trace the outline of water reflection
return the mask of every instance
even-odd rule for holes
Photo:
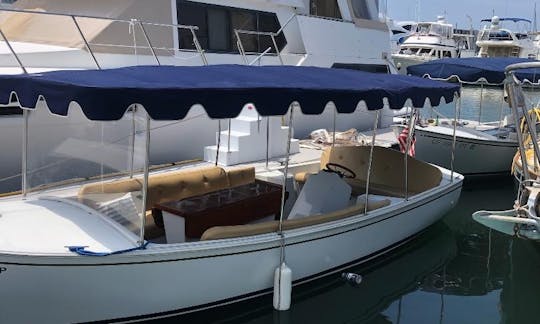
[[[539,308],[540,300],[540,245],[536,242],[514,239],[510,250],[511,266],[505,278],[500,297],[500,301],[501,323],[538,323],[540,314]]]

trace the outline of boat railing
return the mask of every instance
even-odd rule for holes
[[[519,152],[522,165],[523,180],[528,180],[532,179],[529,173],[526,151],[523,131],[527,132],[531,139],[530,143],[532,144],[534,155],[534,161],[535,165],[540,164],[540,147],[538,142],[536,126],[537,121],[533,121],[527,109],[521,81],[515,75],[519,70],[530,69],[540,69],[540,62],[524,62],[510,65],[505,68],[506,78],[506,88],[508,95],[510,108],[511,108],[515,123],[519,146]],[[526,129],[521,129],[520,122],[521,115],[525,120],[525,125]]]
[[[199,28],[198,26],[177,24],[159,23],[150,22],[137,19],[123,19],[97,16],[76,14],[70,14],[54,12],[45,12],[39,11],[4,8],[0,8],[0,12],[6,12],[49,16],[64,17],[70,18],[73,22],[78,34],[83,42],[85,47],[97,68],[101,68],[94,51],[92,50],[92,46],[112,47],[121,48],[141,48],[150,50],[154,58],[159,66],[160,62],[156,50],[178,51],[179,49],[175,48],[159,47],[154,47],[147,31],[147,27],[156,27],[173,28],[179,30],[188,30],[191,34],[194,46],[204,65],[207,65],[208,63],[205,53],[197,37],[196,32]],[[116,22],[129,24],[130,31],[134,31],[136,26],[138,26],[144,37],[147,46],[113,44],[93,43],[88,40],[83,31],[78,19],[86,19],[105,20],[111,22]],[[26,73],[26,69],[17,54],[14,50],[5,34],[0,27],[0,33],[3,39],[6,43],[10,51],[15,57],[23,72]]]
[[[278,57],[281,64],[283,65],[284,63],[279,47],[278,47],[276,39],[297,15],[298,14],[292,14],[286,22],[278,31],[274,32],[267,32],[246,30],[238,29],[234,29],[234,35],[235,33],[237,47],[242,58],[245,64],[252,65],[259,61],[266,55],[270,53],[273,49]],[[251,62],[249,63],[246,55],[246,51],[242,41],[242,35],[250,35],[266,37],[270,37],[272,42],[272,46],[266,49]]]

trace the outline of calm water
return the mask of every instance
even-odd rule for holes
[[[500,210],[512,208],[515,195],[512,177],[474,180],[465,185],[458,205],[445,218],[428,229],[412,242],[368,264],[352,268],[348,271],[361,274],[365,279],[357,288],[345,282],[337,274],[293,289],[293,301],[290,312],[277,312],[272,309],[272,295],[222,308],[167,320],[159,322],[215,323],[425,323],[540,323],[540,244],[513,238],[491,231],[472,221],[471,214],[475,211],[483,209]],[[497,120],[500,114],[501,89],[484,89],[483,120]],[[464,89],[462,118],[477,119],[480,88]],[[453,105],[448,105],[440,110],[448,116],[453,116]],[[504,107],[503,114],[510,114],[508,108]]]

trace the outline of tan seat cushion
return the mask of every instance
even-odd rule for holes
[[[249,236],[275,232],[279,229],[279,222],[275,221],[262,223],[231,226],[219,226],[210,228],[203,233],[201,240],[210,240]],[[338,211],[322,215],[317,215],[305,217],[299,219],[287,220],[283,222],[283,230],[289,230],[309,226],[325,223],[349,217],[356,215],[363,214],[365,209],[365,204],[361,203]],[[368,211],[374,210],[380,208],[390,205],[391,201],[388,199],[368,203]]]
[[[246,167],[236,168],[227,172],[222,168],[214,166],[208,167],[187,169],[151,175],[148,182],[148,192],[146,209],[150,210],[154,205],[165,202],[179,200],[204,194],[215,191],[247,184],[255,181],[255,172],[253,167]],[[95,196],[101,194],[126,193],[138,191],[142,191],[142,181],[139,177],[132,179],[125,179],[104,183],[94,183],[83,186],[78,193],[79,199],[84,199],[90,196]]]
[[[231,188],[240,186],[255,182],[255,167],[237,167],[227,170],[227,175],[229,186]]]

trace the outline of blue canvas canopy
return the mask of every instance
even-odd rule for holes
[[[459,86],[415,77],[369,73],[351,70],[310,67],[268,66],[213,65],[196,67],[176,66],[139,66],[100,70],[56,71],[36,74],[0,76],[0,103],[8,103],[13,91],[22,107],[35,108],[38,98],[43,97],[52,114],[67,115],[70,102],[77,102],[90,120],[116,120],[121,118],[131,104],[141,104],[153,120],[176,120],[184,118],[193,105],[201,104],[211,118],[232,118],[237,116],[245,104],[252,103],[262,116],[285,115],[291,103],[298,102],[304,114],[321,114],[329,101],[333,102],[340,113],[349,113],[354,111],[360,101],[364,101],[370,110],[382,109],[385,97],[392,109],[401,109],[407,99],[411,99],[414,106],[421,108],[428,97],[433,106],[439,105],[442,96],[447,103],[452,101],[455,94],[459,92]]]
[[[426,63],[410,66],[407,68],[408,74],[423,77],[427,77],[431,79],[444,80],[456,79],[460,82],[465,83],[487,83],[493,85],[500,85],[504,83],[505,77],[505,68],[512,64],[527,62],[536,62],[533,60],[522,58],[512,58],[501,57],[497,58],[451,58],[431,61]],[[538,83],[540,78],[540,69],[527,69],[517,71],[515,74],[518,79],[524,82],[533,83]]]

